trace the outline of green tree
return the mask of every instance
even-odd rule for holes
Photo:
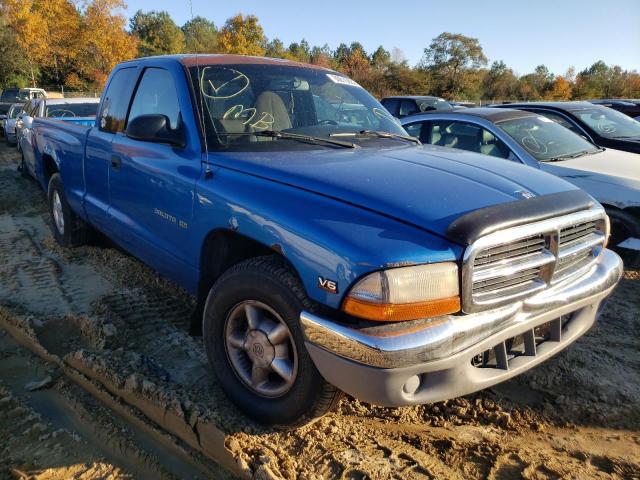
[[[373,68],[382,70],[386,70],[391,62],[391,55],[381,44],[371,56],[371,64]]]
[[[291,58],[304,63],[310,63],[311,55],[311,49],[308,43],[304,38],[299,43],[295,42],[290,44],[288,50]]]
[[[184,24],[181,28],[184,35],[185,43],[185,50],[190,53],[214,53],[217,51],[218,39],[218,32],[214,23],[201,16],[197,16]]]
[[[472,87],[469,83],[478,80],[469,74],[487,63],[487,59],[478,40],[459,34],[444,32],[433,39],[429,47],[425,48],[423,57],[420,63],[421,68],[430,72],[436,83],[437,93],[449,97],[454,97],[458,95],[464,90]]]
[[[130,27],[132,34],[136,36],[139,40],[139,55],[145,56],[182,53],[185,48],[185,38],[183,32],[175,23],[166,11],[157,11],[143,12],[139,9],[130,20]]]
[[[518,79],[511,69],[502,61],[494,61],[483,79],[482,88],[483,97],[493,100],[515,99],[518,95]]]
[[[282,41],[278,38],[274,38],[266,44],[265,51],[265,56],[277,58],[281,58],[285,59],[288,58],[289,53],[285,47]]]

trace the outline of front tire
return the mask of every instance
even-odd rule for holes
[[[52,175],[48,185],[48,199],[51,222],[51,226],[53,235],[58,244],[65,247],[71,247],[83,245],[87,243],[89,231],[89,226],[71,210],[66,198],[61,177],[58,172]]]
[[[610,219],[611,229],[611,236],[609,240],[609,246],[613,248],[617,246],[629,237],[640,238],[640,219],[635,217],[626,211],[620,210],[608,209],[607,213]]]
[[[299,318],[300,311],[312,307],[298,278],[280,258],[268,256],[250,259],[233,267],[223,274],[211,289],[206,301],[203,322],[203,339],[209,362],[223,389],[235,404],[249,416],[264,424],[299,426],[325,414],[335,406],[343,393],[323,379],[305,349]]]

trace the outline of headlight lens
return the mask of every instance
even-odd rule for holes
[[[434,264],[396,268],[372,273],[359,280],[351,289],[343,304],[343,310],[352,315],[370,320],[383,321],[401,321],[432,317],[449,313],[454,313],[460,310],[458,267],[452,262]]]

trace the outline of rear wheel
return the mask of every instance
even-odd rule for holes
[[[261,423],[294,426],[303,424],[323,415],[334,407],[343,393],[323,379],[305,349],[303,336],[299,323],[300,311],[311,307],[298,278],[279,257],[258,257],[238,264],[223,274],[211,289],[206,302],[203,323],[203,338],[208,359],[223,389],[240,409]]]
[[[20,172],[23,177],[27,177],[29,176],[25,161],[24,154],[21,154]]]
[[[79,217],[73,212],[67,202],[63,187],[62,180],[59,173],[55,173],[51,178],[48,185],[48,198],[52,227],[52,232],[55,239],[61,246],[70,247],[82,245],[87,243],[88,236],[90,227]]]

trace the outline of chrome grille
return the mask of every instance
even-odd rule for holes
[[[530,296],[554,284],[583,272],[593,264],[605,240],[606,224],[604,210],[600,208],[575,213],[498,231],[480,238],[466,250],[463,265],[463,279],[462,294],[463,310],[468,313],[475,312],[502,305]]]

